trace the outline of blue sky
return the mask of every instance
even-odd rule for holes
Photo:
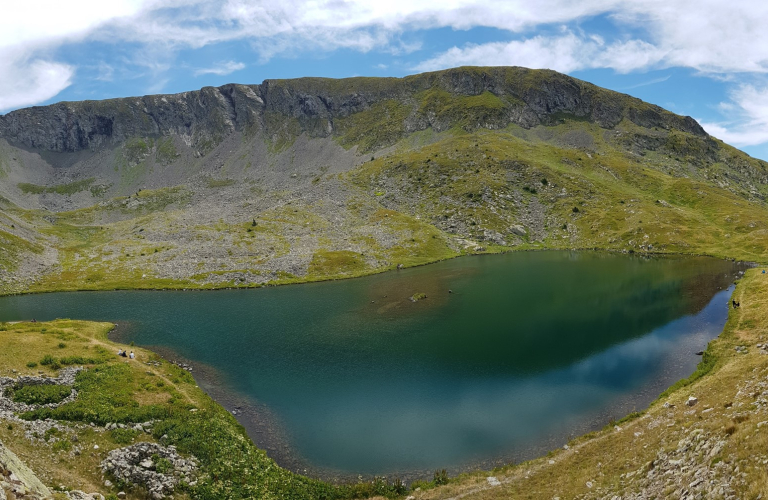
[[[768,1],[679,0],[508,0],[504,1],[444,0],[439,2],[411,0],[365,1],[330,0],[266,2],[249,0],[28,0],[5,7],[0,24],[0,113],[27,106],[67,100],[99,99],[160,93],[172,93],[229,83],[258,83],[267,78],[377,76],[400,76],[462,65],[512,65],[553,69],[642,99],[699,120],[708,132],[764,160],[768,158],[768,32],[761,23],[768,18]]]

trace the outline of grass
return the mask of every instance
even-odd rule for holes
[[[392,145],[401,139],[405,134],[404,121],[411,111],[410,107],[395,100],[386,100],[374,105],[369,109],[337,120],[336,131],[339,136],[339,141],[341,145],[347,148],[357,145],[361,152],[370,152],[382,147]]]
[[[170,164],[180,156],[176,148],[172,137],[168,137],[163,139],[158,140],[156,150],[156,161],[161,164],[166,165]]]
[[[182,454],[194,454],[202,463],[202,474],[196,487],[188,487],[181,495],[202,499],[227,498],[304,499],[308,500],[365,498],[376,495],[397,496],[405,491],[402,486],[381,480],[336,486],[294,474],[277,466],[263,451],[256,448],[233,417],[198,388],[189,373],[162,360],[149,351],[131,346],[138,357],[128,361],[115,355],[118,348],[127,348],[106,339],[111,324],[64,320],[54,322],[3,324],[0,330],[0,374],[38,374],[25,365],[26,361],[38,358],[41,352],[56,350],[62,356],[70,358],[98,357],[100,362],[77,374],[74,388],[79,392],[76,400],[54,409],[40,409],[22,414],[22,418],[29,420],[52,418],[64,423],[83,424],[131,423],[155,420],[151,435],[129,429],[114,429],[105,433],[88,426],[71,427],[65,432],[53,431],[42,440],[31,442],[25,438],[22,426],[0,425],[0,440],[22,457],[47,483],[109,494],[118,491],[105,488],[98,464],[110,450],[133,442],[162,440],[166,444],[175,445]],[[41,388],[57,386],[31,386],[15,390],[15,396],[30,402],[52,399],[54,395]],[[61,456],[72,448],[73,441],[89,453]],[[40,367],[44,373],[55,375],[57,370],[52,362]],[[128,489],[129,498],[143,498],[141,491]],[[67,340],[64,348],[57,347],[62,339]]]
[[[237,182],[233,179],[221,179],[209,178],[205,181],[208,188],[214,188],[227,187],[235,184]]]
[[[27,385],[14,387],[12,393],[11,397],[13,401],[28,404],[38,404],[43,405],[55,403],[59,403],[69,396],[71,392],[71,388],[66,386],[54,385]]]
[[[91,185],[95,182],[95,177],[86,179],[65,184],[53,186],[43,186],[27,183],[19,183],[17,186],[24,194],[48,194],[71,195],[81,191],[83,191],[91,189]]]
[[[410,492],[404,486],[381,479],[337,487],[296,475],[277,467],[263,452],[255,448],[235,420],[197,388],[188,373],[160,360],[149,351],[133,347],[139,358],[129,362],[112,354],[121,346],[106,340],[109,324],[62,320],[46,323],[1,324],[0,374],[38,372],[25,366],[28,360],[40,360],[40,353],[55,353],[60,357],[100,360],[76,378],[77,400],[60,408],[26,413],[24,419],[53,418],[74,423],[142,422],[151,418],[159,421],[150,434],[118,429],[100,435],[87,428],[74,431],[79,445],[89,447],[99,443],[99,452],[68,457],[63,463],[58,457],[72,447],[66,435],[30,443],[17,428],[0,427],[0,439],[30,462],[38,473],[69,484],[89,484],[95,492],[111,493],[100,484],[97,462],[112,448],[143,440],[156,440],[163,436],[184,454],[195,454],[204,466],[205,478],[198,487],[185,492],[193,498],[361,498],[378,495],[392,498],[409,494],[420,500],[435,500],[462,495],[468,499],[527,498],[536,499],[571,498],[588,493],[587,481],[626,495],[634,486],[618,476],[645,467],[657,454],[695,429],[721,436],[727,443],[712,463],[740,464],[746,476],[743,485],[736,484],[739,498],[751,498],[768,490],[768,482],[762,468],[749,466],[750,461],[761,460],[768,442],[768,434],[755,424],[768,418],[768,409],[754,403],[761,398],[751,387],[757,387],[768,373],[768,359],[752,346],[768,339],[768,277],[754,268],[739,282],[733,297],[743,305],[731,311],[723,333],[711,342],[696,372],[661,395],[647,410],[631,414],[600,431],[573,440],[568,450],[560,449],[538,459],[485,472],[474,472],[450,478],[438,470],[433,481],[414,483]],[[502,487],[488,488],[485,478],[491,474],[503,482]],[[693,412],[684,404],[691,393],[700,399]],[[53,376],[58,371],[49,363],[39,367]],[[738,354],[733,348],[738,345],[748,345],[748,354]],[[161,362],[159,367],[142,364],[149,360]]]
[[[309,269],[309,275],[341,277],[358,274],[364,271],[367,267],[363,256],[357,253],[349,251],[338,251],[318,250],[313,256]]]
[[[534,241],[522,239],[516,247],[557,248],[597,248],[626,251],[677,253],[696,253],[758,261],[768,260],[768,229],[764,225],[768,211],[763,204],[750,202],[736,192],[713,186],[703,178],[682,177],[679,172],[683,167],[675,162],[665,171],[639,159],[628,157],[606,142],[599,127],[579,122],[567,122],[545,129],[551,135],[547,141],[518,137],[516,133],[481,132],[457,135],[414,150],[406,150],[369,162],[350,174],[351,180],[374,197],[381,192],[379,185],[395,185],[384,196],[402,212],[410,212],[441,227],[441,220],[452,219],[467,227],[463,234],[481,242],[486,231],[494,231],[513,241],[509,228],[538,205],[542,206],[540,228],[547,236]],[[597,151],[588,155],[581,150],[556,146],[557,139],[575,130],[589,135]]]
[[[381,155],[342,176],[342,181],[358,194],[343,210],[344,223],[329,219],[320,207],[283,205],[254,215],[258,223],[226,221],[193,229],[196,239],[217,241],[237,257],[236,268],[259,275],[270,261],[293,252],[307,228],[318,237],[306,257],[309,264],[304,274],[279,275],[270,285],[359,276],[402,266],[422,265],[467,253],[535,249],[604,249],[621,252],[702,254],[760,262],[768,260],[768,208],[743,197],[747,179],[733,183],[726,189],[713,185],[710,178],[719,166],[701,167],[693,177],[687,165],[666,154],[678,146],[679,138],[644,157],[628,155],[622,148],[627,137],[652,133],[626,121],[616,128],[622,135],[616,138],[597,125],[581,120],[561,119],[556,125],[526,130],[511,126],[504,130],[467,132],[459,128],[423,139],[405,138],[386,155]],[[101,206],[63,213],[43,232],[58,238],[61,271],[31,285],[27,291],[193,288],[250,286],[216,277],[230,270],[204,266],[188,278],[171,280],[153,276],[152,263],[171,254],[155,253],[158,248],[173,248],[175,242],[164,226],[184,211],[192,195],[186,188],[143,190],[130,197],[104,201]],[[149,244],[137,230],[150,226],[166,240]],[[494,95],[470,96],[483,109],[500,105]],[[121,215],[125,221],[96,226],[104,213]],[[443,102],[451,110],[451,100],[439,93],[424,102]],[[724,147],[721,153],[732,160],[751,161]],[[368,128],[363,122],[342,133],[342,138]],[[573,148],[568,141],[587,141],[592,149]],[[355,115],[370,121],[369,125],[383,124],[374,115]],[[214,187],[230,183],[229,179],[209,179]],[[653,131],[665,145],[670,133]],[[524,233],[512,229],[525,220]],[[695,140],[690,147],[709,147]],[[388,238],[374,235],[383,230]]]
[[[23,257],[25,253],[32,253],[37,254],[42,252],[43,248],[40,244],[34,243],[10,233],[0,229],[0,247],[3,251],[0,254],[0,267],[8,271],[14,271]]]

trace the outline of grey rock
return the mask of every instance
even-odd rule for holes
[[[198,466],[195,457],[182,458],[173,446],[166,447],[153,443],[138,443],[127,447],[112,450],[101,464],[102,471],[126,482],[139,485],[147,489],[151,498],[163,498],[168,495],[172,494],[179,481],[194,482]],[[158,457],[169,464],[170,470],[159,472],[153,457]]]
[[[133,137],[152,137],[172,135],[188,137],[192,150],[205,149],[206,145],[236,131],[258,128],[266,135],[276,132],[266,117],[271,113],[295,120],[302,131],[312,137],[327,137],[333,133],[332,121],[372,108],[375,104],[388,100],[407,102],[417,93],[430,89],[441,90],[457,96],[476,96],[485,92],[510,97],[505,107],[476,125],[480,128],[499,129],[512,123],[528,128],[541,124],[553,124],[562,113],[588,119],[605,128],[614,128],[623,118],[645,128],[678,129],[702,137],[709,137],[693,118],[675,115],[659,107],[609,91],[553,71],[510,67],[496,67],[481,73],[464,68],[415,75],[401,79],[371,79],[343,87],[331,80],[309,78],[293,80],[266,80],[260,85],[243,85],[231,84],[172,95],[157,95],[97,101],[69,102],[17,110],[0,117],[0,136],[25,147],[55,152],[74,152],[112,146]],[[411,113],[402,125],[405,133],[432,128],[440,132],[454,125],[450,117],[426,113]],[[528,83],[532,77],[542,81],[537,86]]]
[[[514,234],[519,236],[524,237],[527,233],[524,227],[520,225],[514,225],[510,227],[510,231]]]
[[[104,500],[104,496],[99,493],[86,493],[82,491],[78,490],[72,490],[74,491],[69,491],[65,493],[66,497],[72,500]]]

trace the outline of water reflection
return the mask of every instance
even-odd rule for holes
[[[428,473],[435,469],[528,458],[562,444],[569,438],[644,406],[675,381],[691,373],[699,359],[693,355],[722,330],[727,314],[728,287],[741,267],[731,262],[702,258],[646,258],[598,253],[539,252],[457,259],[425,267],[353,280],[245,291],[195,292],[90,292],[0,298],[0,319],[74,317],[129,324],[120,339],[170,350],[206,368],[200,384],[227,404],[250,405],[242,418],[255,441],[279,461],[294,468],[347,473]],[[407,299],[415,293],[427,293],[428,299],[414,303]]]

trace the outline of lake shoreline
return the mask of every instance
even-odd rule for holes
[[[166,287],[142,286],[139,282],[135,286],[121,287],[66,288],[56,287],[48,289],[15,291],[11,292],[0,291],[0,297],[56,293],[77,292],[130,291],[181,291],[190,292],[236,290],[247,290],[294,285],[352,280],[391,272],[428,266],[460,258],[530,252],[590,252],[653,258],[658,257],[706,257],[715,259],[741,263],[754,267],[762,263],[746,260],[740,260],[736,257],[694,252],[686,252],[638,251],[623,249],[596,247],[587,247],[583,248],[569,247],[528,247],[524,248],[506,248],[498,250],[494,249],[482,252],[468,252],[417,264],[408,265],[400,268],[395,265],[386,268],[369,270],[344,276],[333,276],[314,278],[293,278],[259,284],[253,284],[238,286],[209,284],[199,285],[192,283],[180,282],[176,285]]]
[[[288,434],[268,407],[226,386],[226,377],[215,368],[185,358],[167,347],[159,347],[150,343],[143,346],[160,354],[166,359],[194,365],[192,374],[202,389],[223,407],[235,416],[258,447],[264,450],[283,467],[295,472],[333,482],[355,481],[359,476],[370,478],[372,474],[359,474],[355,472],[341,472],[314,466],[300,456],[289,444]],[[573,428],[565,435],[550,436],[513,453],[505,452],[497,456],[469,460],[459,465],[444,467],[453,475],[493,468],[511,463],[519,463],[550,452],[577,436],[598,430],[612,420],[618,420],[640,408],[644,408],[676,380],[677,377],[668,383],[642,395],[639,399],[634,397],[613,406],[604,413],[587,423]],[[389,477],[399,477],[408,481],[428,479],[434,470],[410,469],[391,471],[380,470],[377,474]],[[126,343],[129,339],[118,334],[112,338]],[[684,377],[693,372],[693,368],[682,376]],[[693,360],[694,350],[690,349],[690,356]]]

